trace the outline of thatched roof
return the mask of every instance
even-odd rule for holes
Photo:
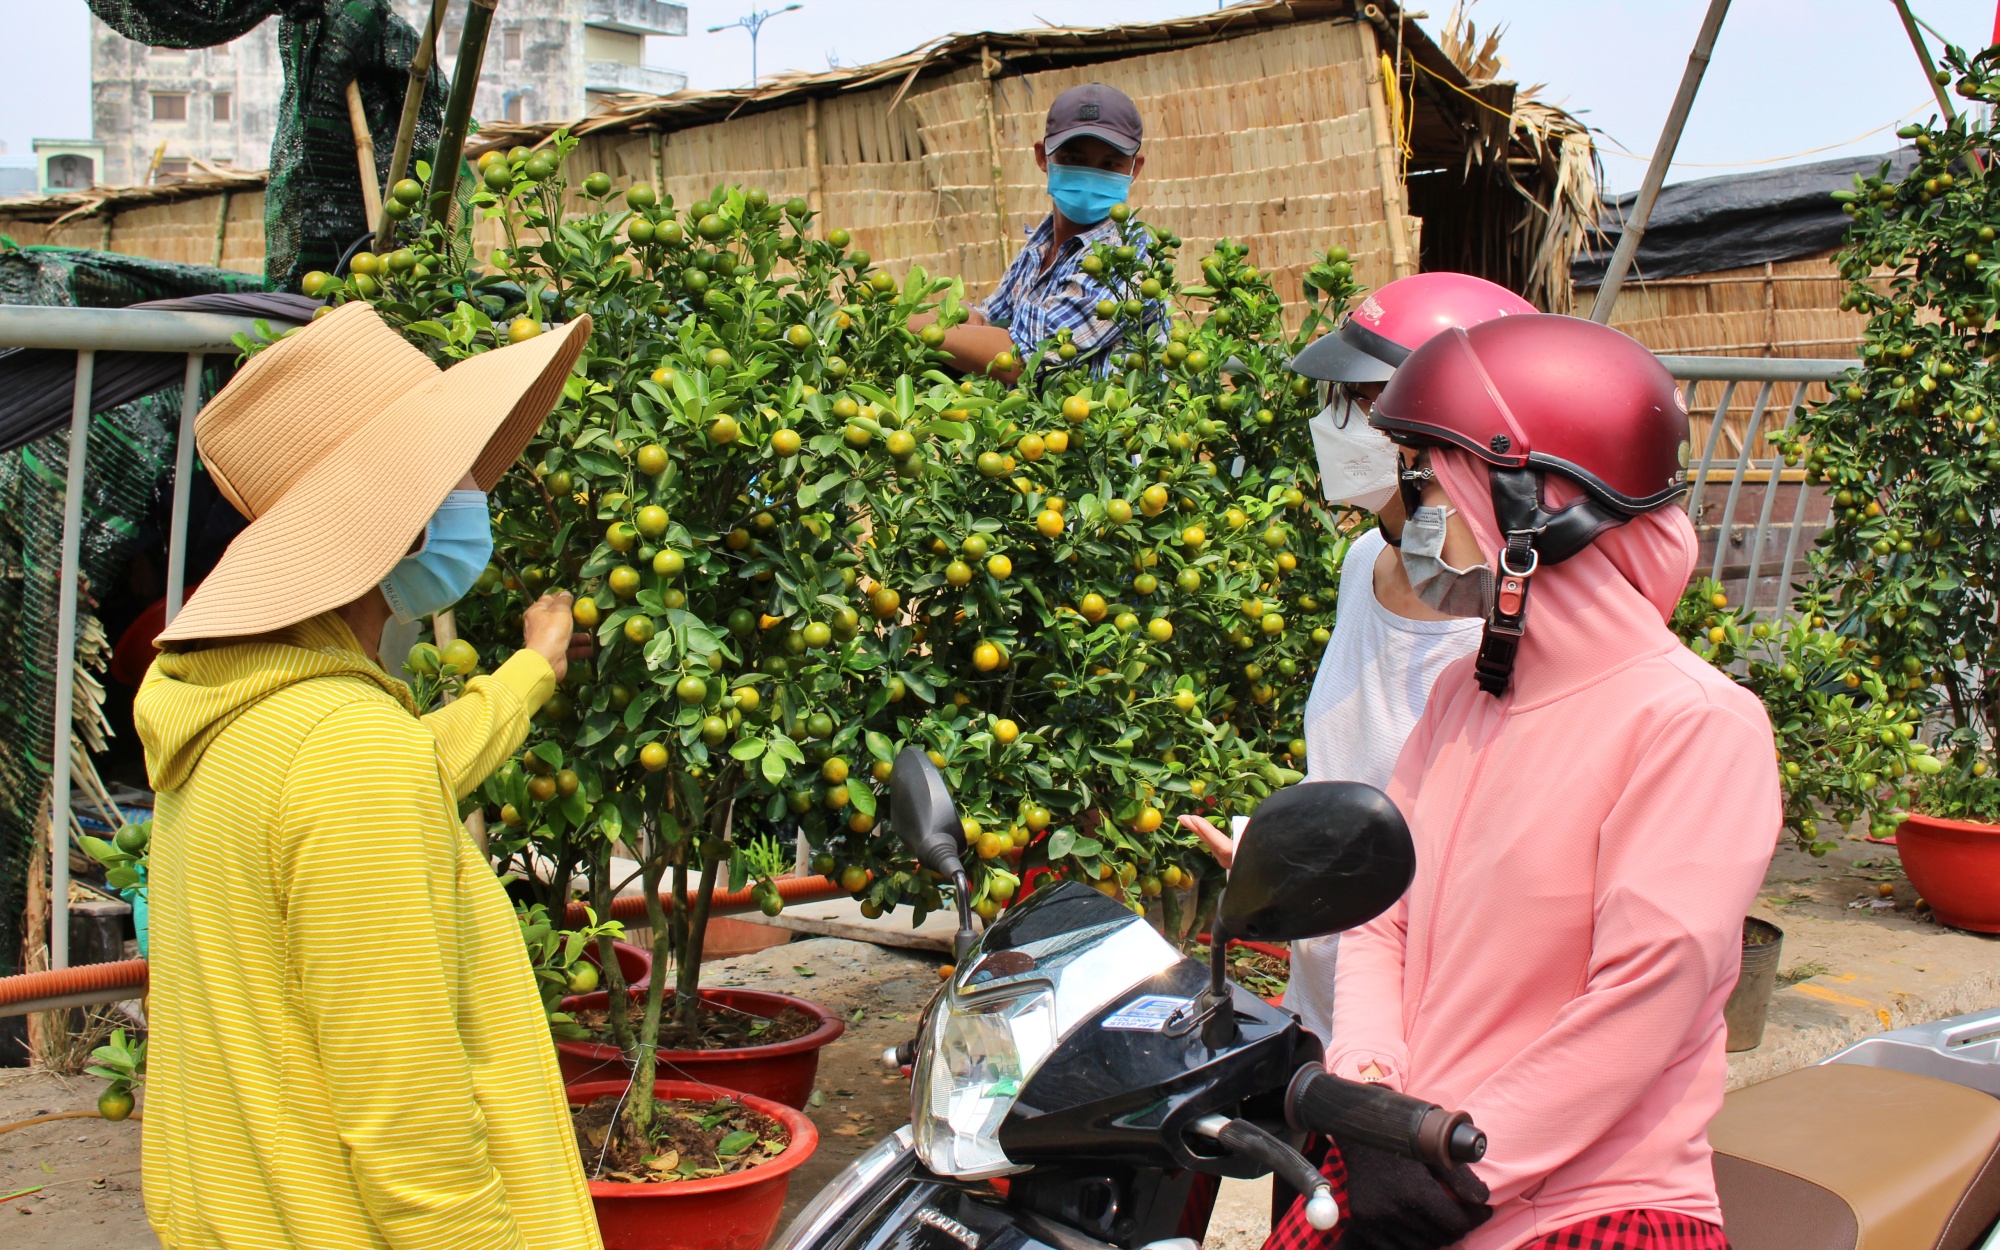
[[[93,186],[87,190],[0,199],[0,219],[40,222],[55,224],[103,213],[115,214],[129,209],[203,198],[227,191],[263,190],[269,173],[263,170],[244,170],[203,161],[191,162],[194,174],[156,185],[129,187]]]

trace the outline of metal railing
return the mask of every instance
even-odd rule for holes
[[[32,348],[76,351],[77,359],[66,476],[60,565],[51,794],[50,846],[52,915],[49,942],[51,968],[65,969],[69,962],[69,861],[73,711],[83,500],[96,352],[105,350],[186,354],[169,535],[165,616],[170,621],[180,610],[184,594],[189,496],[194,454],[193,424],[201,403],[201,379],[206,355],[235,355],[234,335],[255,333],[255,319],[212,314],[135,309],[0,306],[0,348]]]
[[[1795,482],[1797,490],[1771,608],[1782,612],[1789,602],[1814,486],[1802,471],[1788,474],[1782,457],[1768,449],[1763,458],[1756,455],[1759,439],[1772,415],[1774,389],[1784,384],[1793,388],[1789,403],[1778,406],[1784,417],[1769,428],[1783,429],[1810,401],[1813,386],[1830,386],[1857,365],[1853,359],[1789,359],[1660,355],[1659,359],[1683,386],[1683,395],[1690,413],[1696,413],[1696,387],[1703,382],[1721,382],[1722,389],[1704,438],[1699,459],[1689,467],[1690,493],[1686,509],[1698,528],[1702,524],[1708,484],[1720,481],[1718,469],[1727,468],[1729,485],[1715,533],[1717,546],[1707,574],[1718,581],[1726,580],[1728,552],[1742,540],[1735,514],[1751,474],[1763,473],[1763,496],[1749,537],[1743,604],[1753,607],[1775,507],[1783,484]],[[1738,430],[1727,415],[1738,388],[1748,382],[1758,386],[1747,421]],[[1736,456],[1718,463],[1717,450],[1726,429],[1737,442]]]

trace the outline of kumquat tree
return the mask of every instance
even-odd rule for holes
[[[1243,812],[1301,774],[1303,697],[1331,626],[1339,563],[1356,518],[1321,510],[1306,423],[1318,401],[1283,362],[1356,293],[1346,255],[1335,251],[1310,271],[1306,324],[1289,333],[1272,283],[1228,242],[1203,261],[1198,286],[1175,281],[1177,239],[1117,210],[1123,238],[1088,261],[1121,296],[1098,309],[1126,330],[1120,354],[1099,368],[1060,338],[1029,355],[1019,384],[948,374],[938,342],[966,313],[960,284],[912,269],[897,281],[835,229],[819,233],[805,203],[729,186],[687,206],[592,173],[572,195],[560,171],[575,142],[560,134],[549,152],[488,153],[474,202],[508,240],[482,268],[434,231],[311,285],[329,299],[365,298],[441,363],[539,334],[546,323],[589,313],[596,329],[553,417],[494,493],[495,563],[456,612],[460,632],[488,662],[506,654],[526,603],[546,589],[567,589],[599,646],[542,711],[527,749],[470,801],[488,811],[494,852],[555,913],[580,869],[597,915],[609,914],[613,850],[638,859],[660,968],[636,1023],[611,1013],[615,1040],[640,1052],[631,1115],[649,1115],[653,1049],[665,1016],[699,1032],[698,976],[704,923],[716,888],[751,884],[774,915],[797,835],[871,916],[908,904],[920,916],[945,900],[880,821],[895,753],[918,744],[944,772],[966,816],[976,908],[987,918],[1046,873],[1077,879],[1156,914],[1178,936],[1200,930],[1221,873],[1173,817]],[[626,995],[615,958],[602,960],[613,1003]]]

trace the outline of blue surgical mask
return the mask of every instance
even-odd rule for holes
[[[450,607],[467,593],[490,561],[493,545],[486,493],[472,490],[452,490],[428,523],[421,549],[399,561],[379,585],[397,621],[407,624]]]
[[[1454,568],[1444,561],[1442,555],[1451,508],[1424,504],[1413,511],[1405,523],[1401,541],[1401,559],[1413,589],[1425,604],[1447,615],[1464,618],[1484,618],[1491,613],[1494,595],[1493,570],[1483,565],[1469,569]]]
[[[1047,170],[1049,192],[1057,208],[1067,220],[1079,226],[1092,226],[1104,220],[1113,206],[1126,201],[1132,180],[1131,176],[1085,166],[1062,165],[1051,161]]]

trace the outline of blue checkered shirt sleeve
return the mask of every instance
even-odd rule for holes
[[[1054,263],[1044,270],[1041,263],[1052,233],[1052,218],[1046,218],[1028,235],[1028,242],[980,309],[990,323],[1007,328],[1016,347],[1024,356],[1061,331],[1067,329],[1080,357],[1101,372],[1119,335],[1116,322],[1097,318],[1097,304],[1113,297],[1109,289],[1080,269],[1080,262],[1096,242],[1116,243],[1116,225],[1108,220],[1065,243]]]

